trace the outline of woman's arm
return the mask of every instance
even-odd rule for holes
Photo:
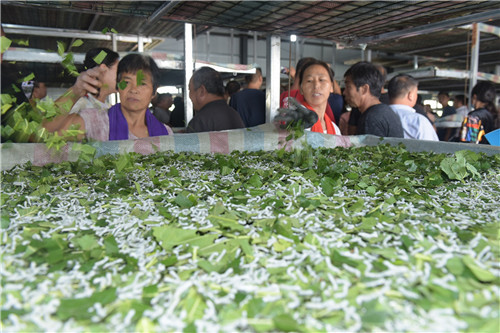
[[[63,132],[76,125],[79,130],[83,130],[85,133],[85,123],[82,117],[77,114],[68,114],[77,101],[88,93],[98,95],[102,83],[98,80],[99,75],[105,70],[98,66],[81,73],[78,77],[74,85],[70,88],[60,97],[55,102],[56,106],[60,110],[62,114],[49,121],[43,121],[42,126],[50,132],[56,132],[60,135],[64,135]],[[85,134],[80,134],[74,139],[81,140],[85,137]]]
[[[101,74],[104,70],[99,66],[90,69],[84,72],[80,73],[74,85],[70,88],[60,97],[55,101],[56,106],[64,113],[69,113],[71,109],[77,101],[88,93],[96,95],[99,95],[99,90],[102,84],[98,79]]]
[[[84,131],[82,134],[78,134],[75,139],[79,141],[84,140],[85,136],[86,127],[85,129],[85,123],[83,119],[80,115],[76,114],[64,114],[54,118],[53,120],[49,121],[43,121],[42,126],[50,132],[57,132],[61,136],[63,136],[65,131],[69,130],[73,126],[80,130]]]

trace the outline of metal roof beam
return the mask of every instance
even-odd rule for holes
[[[48,37],[92,39],[112,41],[112,34],[108,33],[104,34],[96,31],[90,32],[84,30],[66,29],[39,27],[28,26],[8,24],[2,24],[2,28],[6,34],[14,34],[31,35]],[[116,40],[122,42],[137,43],[139,38],[135,35],[116,34]],[[161,37],[143,37],[143,43],[151,43],[154,39],[163,40]]]
[[[163,3],[156,11],[151,14],[141,27],[139,33],[141,34],[158,21],[165,15],[181,1],[170,1]]]
[[[467,45],[471,43],[467,41],[463,41],[465,42],[459,42],[447,44],[445,44],[438,46],[434,46],[426,48],[418,49],[406,52],[403,53],[409,55],[414,54],[419,54],[425,52],[433,51],[450,48],[451,47],[457,47]],[[482,41],[483,42],[494,40],[498,39],[494,37],[489,37],[487,38],[483,38]]]
[[[497,36],[498,37],[500,37],[500,27],[490,25],[482,23],[479,23],[478,26],[479,31],[481,32],[493,34]],[[467,25],[460,28],[468,29],[472,29],[472,25]]]
[[[354,40],[349,43],[350,45],[371,44],[383,41],[401,38],[406,38],[430,33],[477,22],[483,22],[492,19],[500,19],[500,10],[493,10],[452,19],[413,28],[385,33],[378,35],[368,37],[364,37]]]

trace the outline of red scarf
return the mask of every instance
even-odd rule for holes
[[[326,126],[327,134],[335,135],[337,134],[334,126],[332,121],[328,115],[327,112],[329,108],[331,113],[331,111],[330,107],[327,102],[327,104],[326,111],[324,115],[324,119]],[[315,132],[324,133],[324,130],[321,123],[320,119],[318,119],[318,121],[311,127],[311,131]],[[314,109],[305,101],[301,101],[301,103],[309,109],[314,111]]]

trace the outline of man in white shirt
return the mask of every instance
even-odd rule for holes
[[[454,98],[454,106],[456,110],[456,113],[461,116],[462,120],[463,119],[468,115],[469,111],[467,104],[468,104],[468,101],[465,95],[461,94],[463,95],[456,95]]]
[[[391,108],[399,117],[401,121],[404,133],[404,138],[439,141],[439,139],[430,121],[424,116],[420,114],[413,108],[417,101],[418,95],[418,83],[414,78],[409,75],[404,74],[400,74],[390,79],[388,86],[388,92]]]

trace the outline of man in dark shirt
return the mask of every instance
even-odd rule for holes
[[[442,105],[443,109],[442,113],[441,118],[455,114],[456,114],[456,109],[452,106],[449,105],[450,98],[448,93],[444,91],[440,91],[438,94],[438,102]],[[437,131],[438,136],[441,141],[447,141],[452,137],[453,133],[457,131],[459,129],[455,128],[438,128]]]
[[[359,122],[361,117],[361,113],[358,108],[352,108],[349,119],[348,124],[348,135],[357,135],[357,127],[359,126]],[[390,104],[388,93],[382,84],[381,93],[379,99],[381,103],[388,105]],[[387,72],[384,66],[380,65],[374,65],[379,71],[382,75],[384,84],[387,76]]]
[[[245,77],[247,84],[247,88],[238,92],[231,96],[229,105],[235,109],[240,115],[246,127],[253,127],[265,123],[266,113],[266,108],[265,93],[260,90],[263,80],[261,69],[257,67],[256,73]]]
[[[194,116],[188,124],[187,129],[187,133],[218,131],[232,129],[243,128],[246,126],[237,112],[227,104],[224,98],[224,88],[221,76],[217,71],[209,67],[203,67],[195,71],[189,82],[189,96],[193,104],[193,107],[196,112]]]
[[[159,120],[163,123],[168,125],[170,122],[170,117],[171,115],[170,108],[173,103],[172,95],[169,92],[164,94],[157,94],[155,98],[153,98],[152,103],[153,108],[152,109],[153,115]]]
[[[450,98],[448,93],[443,91],[442,91],[438,93],[438,100],[440,104],[441,104],[443,108],[443,112],[441,116],[442,117],[443,117],[457,113],[454,107],[449,105]]]
[[[403,138],[404,134],[400,119],[392,110],[388,105],[381,103],[379,99],[384,82],[384,78],[375,65],[367,62],[358,62],[346,71],[344,76],[345,80],[345,85],[344,96],[348,105],[358,108],[361,113],[356,134],[370,134],[383,137],[396,137]]]

